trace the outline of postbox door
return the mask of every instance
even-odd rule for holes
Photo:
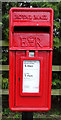
[[[23,69],[22,67],[23,65],[21,61],[22,59],[22,61],[27,60],[29,61],[29,59],[27,59],[26,55],[26,51],[17,51],[16,54],[16,86],[15,93],[16,91],[15,98],[15,103],[17,107],[19,104],[20,108],[21,106],[25,108],[26,106],[29,107],[27,106],[32,107],[33,105],[33,107],[37,106],[35,107],[39,106],[37,107],[42,106],[40,107],[45,106],[47,107],[48,101],[48,95],[47,90],[49,89],[48,84],[48,76],[47,78],[48,74],[48,68],[47,70],[49,63],[49,52],[48,52],[42,51],[44,52],[39,51],[38,53],[39,59],[35,58],[33,58],[33,62],[34,61],[36,60],[37,62],[40,61],[40,73],[39,78],[40,76],[39,83],[39,94],[36,90],[36,94],[34,91],[25,91],[27,92],[22,91],[23,89],[23,81],[24,83],[23,78]],[[30,58],[31,60],[31,57]],[[26,79],[25,80],[26,82]],[[39,104],[36,104],[37,103]]]

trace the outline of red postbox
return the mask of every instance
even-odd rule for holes
[[[53,41],[53,10],[50,8],[12,8],[11,10],[10,8],[9,19],[9,105],[11,110],[14,111],[47,111],[50,109],[51,105],[51,87],[52,69],[52,59]]]

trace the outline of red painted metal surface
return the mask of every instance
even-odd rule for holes
[[[10,8],[9,19],[9,106],[12,111],[48,111],[51,107],[51,88],[52,70],[52,59],[53,41],[53,10],[50,8],[12,8],[11,10]],[[25,60],[31,61],[31,60],[35,61],[36,60],[40,62],[40,66],[39,83],[39,92],[33,93],[29,93],[25,92],[25,93],[22,92],[23,86],[23,61]],[[32,51],[35,53],[34,57],[29,57],[29,52]],[[36,69],[36,66],[35,67]]]

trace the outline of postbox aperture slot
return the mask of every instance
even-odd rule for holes
[[[38,32],[36,31],[41,32],[49,33],[50,29],[50,27],[46,27],[34,26],[14,26],[14,32],[24,32],[26,31],[33,32],[31,31]]]

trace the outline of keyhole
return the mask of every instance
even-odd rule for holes
[[[19,80],[20,82],[20,78],[19,76]]]

